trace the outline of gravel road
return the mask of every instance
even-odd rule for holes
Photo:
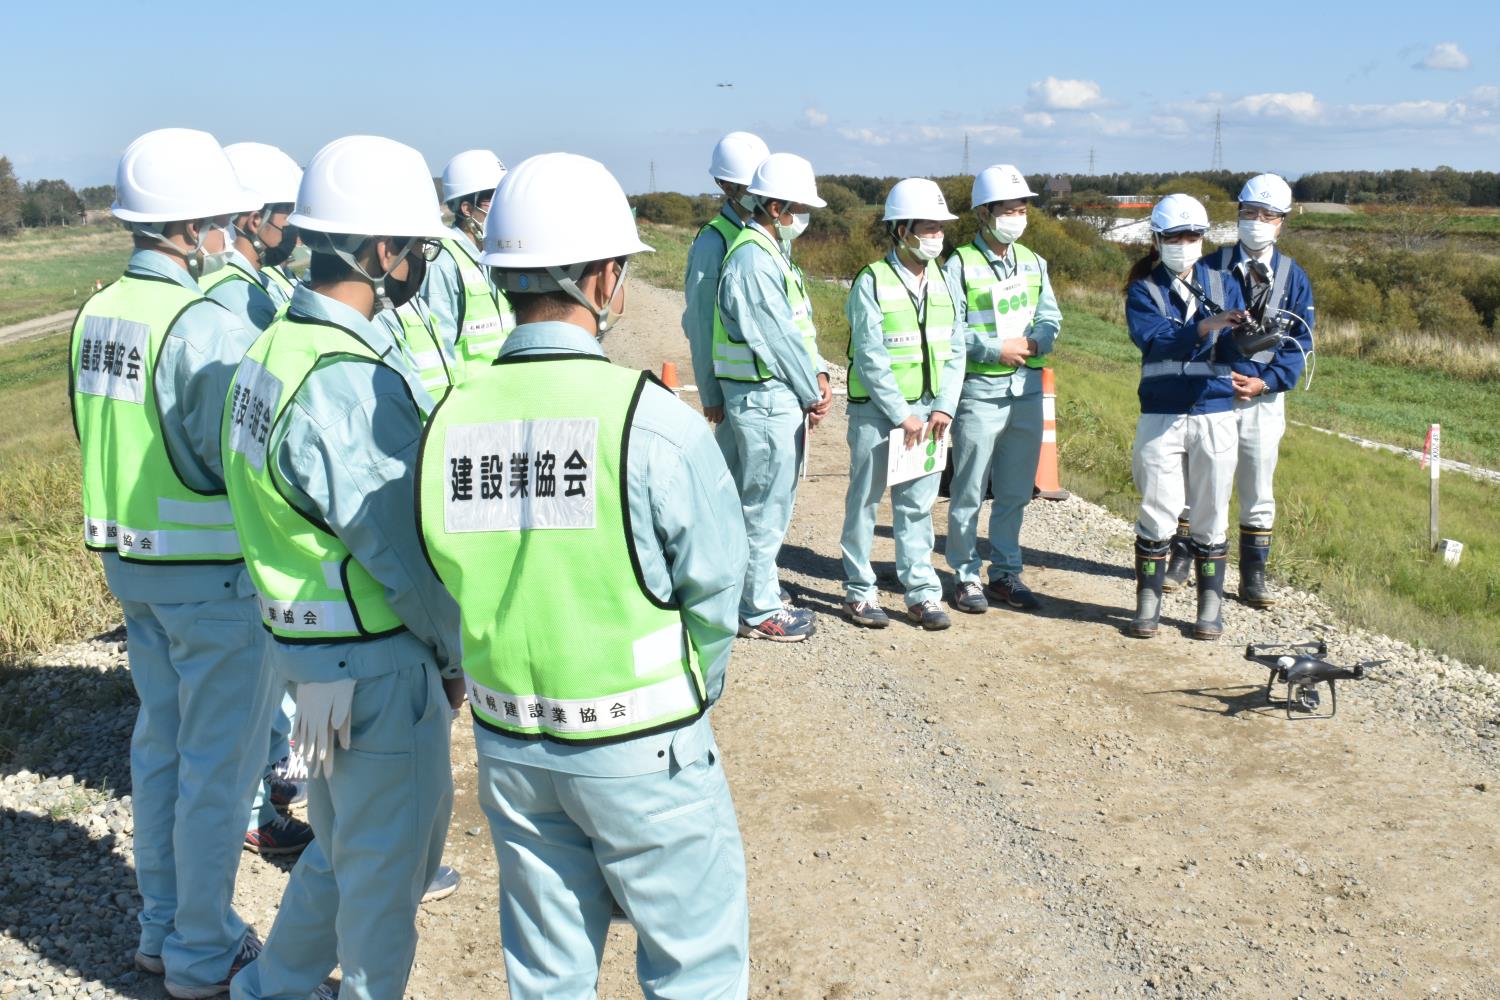
[[[745,837],[752,910],[752,996],[805,998],[1368,997],[1500,997],[1500,683],[1493,674],[1343,625],[1315,596],[1280,589],[1277,608],[1259,613],[1231,603],[1221,643],[1191,641],[1192,596],[1169,595],[1162,637],[1140,642],[1121,635],[1133,601],[1128,523],[1080,499],[1030,505],[1024,533],[1028,581],[1047,602],[1036,616],[996,610],[932,635],[895,621],[887,631],[863,631],[841,620],[838,545],[847,462],[841,413],[819,430],[782,563],[798,601],[821,612],[819,635],[798,646],[741,641],[715,721]],[[116,636],[65,647],[0,678],[0,698],[35,707],[40,730],[24,739],[0,784],[0,997],[161,997],[160,979],[129,971],[135,935],[127,745],[135,706]],[[460,724],[453,740],[457,795],[447,857],[466,877],[458,894],[424,909],[412,997],[506,996],[495,912],[495,861],[475,796],[472,735]],[[1326,635],[1336,661],[1391,658],[1372,680],[1346,686],[1337,720],[1289,722],[1262,698],[1263,671],[1241,658],[1245,641]],[[635,284],[625,324],[605,344],[618,362],[656,369],[667,359],[688,371],[678,294]],[[281,867],[245,854],[236,899],[244,915],[267,931],[286,878]],[[612,930],[600,983],[601,997],[635,997],[632,930]],[[880,528],[875,553],[888,611],[900,611],[888,526]],[[941,552],[947,508],[938,504],[938,548]]]

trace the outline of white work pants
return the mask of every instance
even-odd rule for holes
[[[1191,536],[1202,547],[1226,542],[1230,491],[1233,483],[1238,438],[1236,414],[1232,411],[1209,414],[1141,414],[1133,449],[1133,476],[1142,498],[1136,528],[1138,536],[1151,540],[1164,540],[1172,537],[1184,506],[1190,506]]]
[[[1279,445],[1285,431],[1284,393],[1268,393],[1246,401],[1236,403],[1234,409],[1238,424],[1238,462],[1235,475],[1235,489],[1240,505],[1240,523],[1245,526],[1268,529],[1273,526],[1275,515],[1273,480],[1278,458]]]

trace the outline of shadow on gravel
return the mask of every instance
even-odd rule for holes
[[[1238,716],[1244,714],[1279,714],[1285,709],[1279,704],[1267,703],[1264,687],[1256,685],[1239,685],[1231,687],[1169,689],[1145,692],[1149,695],[1186,695],[1190,697],[1217,703],[1217,707],[1207,704],[1184,703],[1180,706],[1192,711],[1230,716]]]
[[[93,838],[87,829],[63,816],[7,808],[0,811],[0,870],[6,874],[0,885],[0,925],[6,932],[0,940],[0,963],[9,981],[32,980],[54,986],[58,995],[89,995],[83,983],[103,983],[117,995],[141,999],[162,997],[159,980],[135,969],[131,960],[140,935],[135,913],[139,905],[133,869],[114,851],[115,835]],[[73,986],[63,985],[72,977],[83,982]],[[44,996],[49,986],[37,986]]]
[[[0,774],[9,775],[25,769],[43,777],[62,778],[70,776],[76,785],[118,797],[130,793],[129,747],[138,704],[127,666],[108,666],[62,665],[0,666]]]
[[[1026,564],[1102,577],[1114,578],[1134,581],[1134,570],[1129,566],[1106,563],[1058,552],[1023,547],[1023,558]]]

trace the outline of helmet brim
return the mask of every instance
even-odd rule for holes
[[[504,250],[488,251],[481,254],[480,262],[486,266],[515,270],[531,270],[548,267],[562,267],[599,260],[605,260],[628,256],[638,253],[654,253],[655,249],[636,239],[630,243],[621,243],[618,248],[612,246],[601,249],[597,256],[592,256],[586,261],[557,259],[557,255],[552,253]]]

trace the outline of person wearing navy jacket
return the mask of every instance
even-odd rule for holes
[[[1288,183],[1276,174],[1262,174],[1250,179],[1239,194],[1238,242],[1211,253],[1207,263],[1238,285],[1252,317],[1285,334],[1278,346],[1234,363],[1234,409],[1238,424],[1238,460],[1234,482],[1240,508],[1240,601],[1261,609],[1275,604],[1264,575],[1271,548],[1275,509],[1273,479],[1285,425],[1284,393],[1295,388],[1313,348],[1314,306],[1310,282],[1298,263],[1275,247],[1293,198]],[[1186,510],[1180,519],[1164,588],[1171,589],[1184,582],[1191,559]]]
[[[1240,289],[1201,259],[1208,218],[1202,204],[1185,194],[1171,194],[1158,203],[1151,215],[1153,250],[1133,267],[1126,291],[1126,317],[1130,337],[1143,354],[1138,394],[1142,408],[1133,449],[1133,476],[1142,498],[1136,526],[1137,609],[1127,632],[1136,637],[1153,637],[1158,630],[1165,565],[1178,517],[1185,505],[1190,506],[1190,533],[1198,579],[1198,608],[1193,637],[1214,640],[1222,634],[1222,607],[1229,497],[1237,453],[1234,365],[1244,360],[1227,331],[1247,318]]]

